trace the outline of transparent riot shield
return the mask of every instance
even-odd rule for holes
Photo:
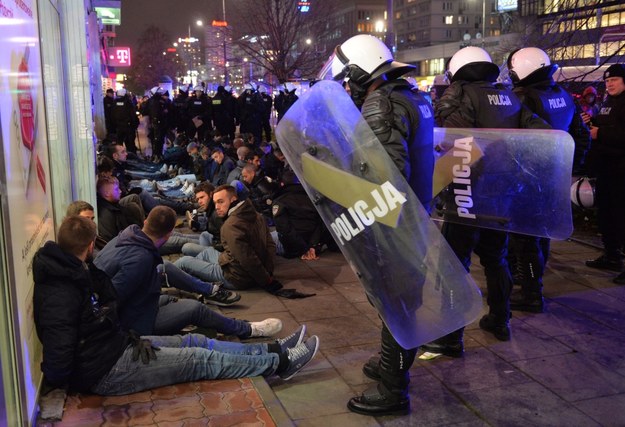
[[[570,197],[570,186],[574,146],[574,142],[568,133],[556,130],[494,129],[470,129],[434,128],[434,146],[437,157],[434,176],[434,199],[432,209],[432,218],[480,227],[557,239],[567,239],[573,231]]]
[[[413,192],[339,83],[323,81],[316,84],[291,107],[277,128],[278,141],[285,155],[363,286],[369,298],[400,345],[405,348],[413,348],[469,324],[480,314],[482,306],[481,294],[472,279],[462,266]]]

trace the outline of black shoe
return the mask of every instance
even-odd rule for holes
[[[443,355],[454,358],[459,358],[463,356],[464,350],[462,341],[454,343],[445,343],[439,342],[436,340],[429,343],[423,345],[419,348],[425,352]]]
[[[381,385],[377,384],[375,386],[367,390],[360,396],[354,397],[348,402],[347,406],[350,411],[361,414],[373,416],[394,415],[407,415],[410,411],[410,406],[409,399],[393,395],[387,395],[380,392]]]
[[[510,298],[510,309],[520,311],[536,313],[543,313],[544,309],[544,301],[541,292],[531,292],[527,293],[520,291],[512,294]]]
[[[608,270],[617,272],[621,272],[623,268],[623,262],[620,257],[611,257],[604,254],[597,258],[593,260],[589,260],[585,262],[586,266],[593,268]]]
[[[365,375],[369,378],[373,380],[379,381],[381,379],[380,370],[380,357],[371,357],[363,366],[362,370]]]
[[[482,317],[479,322],[479,327],[484,330],[492,333],[498,340],[503,341],[510,341],[511,335],[509,325],[507,321],[501,322],[496,321],[494,316],[489,314]]]
[[[205,304],[210,304],[218,306],[229,306],[234,304],[239,301],[241,297],[238,293],[219,287],[217,287],[216,291],[210,295],[203,294],[202,299]]]
[[[613,283],[621,285],[625,285],[625,272],[623,272],[613,279]]]

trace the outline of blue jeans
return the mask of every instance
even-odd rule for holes
[[[165,255],[181,253],[183,248],[185,244],[201,244],[202,240],[201,235],[176,232],[174,231],[164,245],[159,248],[159,252],[161,255]],[[206,236],[203,240],[206,241]]]
[[[222,282],[225,289],[237,289],[226,280],[221,267],[218,262],[218,259],[220,252],[212,247],[206,248],[195,257],[189,256],[184,256],[175,261],[175,265],[184,271],[207,282]]]
[[[225,335],[233,335],[243,338],[247,338],[251,336],[251,326],[249,322],[242,320],[226,317],[208,307],[204,304],[194,299],[179,299],[165,295],[161,295],[159,301],[159,307],[153,331],[154,335],[170,335],[179,333],[184,328],[189,325],[195,325],[202,328],[213,329]]]
[[[206,295],[210,295],[214,292],[215,288],[213,284],[205,282],[185,272],[176,266],[175,264],[168,261],[164,261],[163,266],[163,270],[165,281],[167,286],[179,289],[184,291]]]
[[[181,250],[182,254],[194,257],[212,245],[214,237],[210,232],[204,231],[199,236],[198,242],[192,242],[186,243],[182,246]]]
[[[198,334],[169,336],[151,336],[141,337],[149,340],[161,350],[156,352],[157,358],[144,365],[140,360],[132,361],[133,346],[129,346],[108,373],[90,391],[100,395],[124,395],[168,385],[207,379],[239,378],[250,376],[269,376],[276,372],[279,362],[278,354],[268,352],[266,343],[246,344],[213,340]]]
[[[276,231],[271,231],[270,234],[276,246],[276,255],[281,256],[285,255],[284,254],[284,248],[282,244],[279,239],[278,232]]]

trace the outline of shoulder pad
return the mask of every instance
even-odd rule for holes
[[[366,99],[362,107],[362,115],[376,135],[386,134],[386,133],[390,132],[393,122],[393,109],[392,104],[387,93],[375,90]]]

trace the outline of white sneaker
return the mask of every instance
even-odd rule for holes
[[[165,172],[166,174],[168,170],[168,166],[167,164],[163,164],[162,169],[161,167],[160,172],[165,174]]]
[[[186,190],[182,191],[188,196],[192,196],[194,194],[195,186],[193,183],[191,183]]]
[[[280,319],[274,318],[269,318],[259,322],[251,322],[250,325],[252,330],[250,337],[266,337],[274,335],[281,331],[282,327],[282,323]]]
[[[170,173],[174,171],[175,169],[174,165],[173,164],[169,166],[168,171]]]
[[[186,179],[181,189],[181,191],[185,192],[186,190],[189,186],[189,181],[187,180]]]

